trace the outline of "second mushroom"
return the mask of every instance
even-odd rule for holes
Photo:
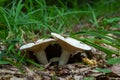
[[[67,63],[71,54],[73,54],[79,51],[81,52],[82,51],[87,50],[91,50],[91,47],[87,46],[89,45],[84,44],[81,42],[75,39],[69,37],[65,37],[65,38],[62,36],[56,33],[51,33],[51,34],[56,41],[62,48],[62,53],[60,57],[59,64],[60,65],[68,64]]]

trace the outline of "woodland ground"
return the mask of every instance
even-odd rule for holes
[[[0,0],[0,56],[0,80],[120,80],[120,13],[120,6],[119,8],[120,1],[118,0],[98,0],[100,1],[94,0],[78,0],[72,1],[68,0],[62,1],[64,0],[55,0],[57,1],[49,0],[34,0],[36,1],[30,0],[8,0],[10,1],[4,0]],[[55,63],[44,65],[40,64],[36,59],[36,57],[31,53],[33,52],[24,52],[20,51],[20,46],[27,43],[34,42],[39,39],[51,37],[50,32],[55,32],[60,34],[62,35],[69,36],[83,42],[92,47],[91,51],[86,52],[87,56],[87,58],[96,60],[97,65],[90,65],[90,61],[84,61],[82,60],[80,55],[81,53],[76,54],[70,58],[69,63],[65,65],[61,66],[59,66]]]

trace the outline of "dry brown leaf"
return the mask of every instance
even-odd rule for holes
[[[25,78],[21,78],[14,77],[10,78],[10,80],[28,80]]]
[[[28,76],[28,78],[33,78],[33,80],[42,80],[42,78],[37,74],[33,71],[26,67],[25,66],[26,72],[26,76]]]
[[[112,72],[113,74],[114,72],[114,74],[110,76],[115,76],[115,75],[120,77],[120,64],[115,64],[117,65],[113,65],[113,66],[109,68]]]
[[[9,75],[5,75],[5,74],[1,76],[0,75],[0,80],[11,80],[9,79],[13,76]]]
[[[9,74],[13,75],[17,74],[21,75],[22,73],[18,71],[13,71],[5,69],[0,69],[0,74]]]
[[[77,80],[83,80],[83,76],[81,75],[74,75],[74,79]]]

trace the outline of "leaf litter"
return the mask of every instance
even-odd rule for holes
[[[0,80],[103,80],[101,79],[106,80],[120,80],[120,65],[119,63],[115,65],[108,65],[106,62],[106,57],[105,53],[102,52],[94,48],[93,48],[91,52],[93,53],[92,55],[94,60],[95,59],[97,61],[97,65],[92,66],[84,64],[83,62],[71,63],[70,63],[66,65],[61,66],[55,65],[51,65],[51,63],[48,64],[43,67],[46,69],[42,70],[41,70],[37,67],[32,65],[30,66],[26,66],[24,65],[19,68],[16,67],[12,65],[7,64],[1,65],[0,66]],[[0,55],[1,53],[1,52],[5,50],[5,46],[1,45],[3,46],[0,46]],[[111,70],[111,72],[105,73],[105,69]],[[97,70],[96,68],[101,68],[101,70]],[[105,47],[109,47],[107,44]]]
[[[23,66],[20,68],[24,69],[22,71],[14,66],[10,65],[1,65],[0,74],[0,80],[84,80],[84,78],[89,77],[94,77],[94,79],[92,80],[100,80],[104,78],[105,79],[112,80],[114,79],[119,80],[120,78],[120,64],[112,66],[107,69],[109,69],[113,72],[109,73],[106,73],[108,74],[101,72],[97,71],[96,68],[97,67],[93,67],[85,65],[78,63],[74,63],[76,64],[71,64],[60,66],[50,66],[46,68],[46,69],[42,71],[38,68],[34,66],[29,67],[27,66]]]

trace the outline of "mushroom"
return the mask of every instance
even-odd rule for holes
[[[81,52],[82,51],[87,50],[91,50],[91,47],[87,46],[89,45],[84,44],[81,42],[73,38],[67,37],[64,38],[64,37],[56,33],[51,33],[51,34],[59,45],[62,47],[62,51],[59,62],[59,65],[63,65],[67,63],[71,54],[73,54],[79,51]]]
[[[33,51],[34,53],[34,54],[40,63],[44,64],[44,65],[48,63],[47,56],[46,58],[45,48],[50,44],[56,40],[49,38],[51,39],[41,39],[37,41],[34,43],[29,43],[20,47],[20,51],[21,50]]]

